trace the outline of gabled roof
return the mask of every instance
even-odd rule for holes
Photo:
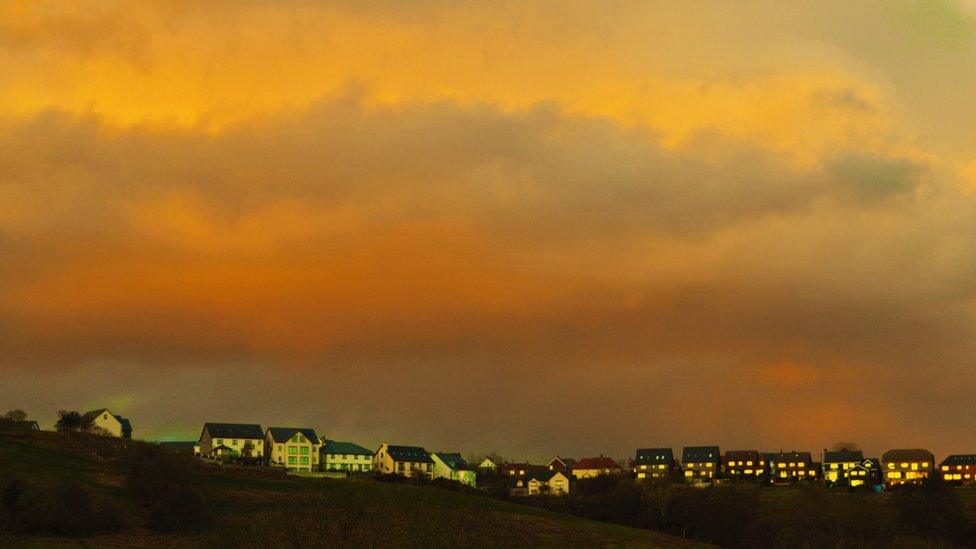
[[[600,456],[600,457],[583,458],[571,467],[571,470],[615,469],[620,469],[619,464],[609,457]]]
[[[363,447],[351,442],[343,442],[328,440],[326,440],[321,450],[322,453],[332,454],[353,455],[373,455],[373,452]]]
[[[388,445],[387,449],[387,453],[396,461],[420,463],[433,463],[428,453],[424,448],[412,446]]]
[[[92,410],[85,413],[81,416],[81,425],[88,425],[92,423],[98,416],[104,413],[112,413],[107,409],[102,409]],[[113,417],[117,417],[113,413]]]
[[[565,467],[569,467],[576,463],[575,459],[557,456],[549,462],[548,466],[552,466],[556,462],[562,463]]]
[[[448,453],[438,452],[434,454],[453,471],[471,471],[472,469],[470,465],[463,459],[460,453]]]
[[[644,464],[673,464],[674,460],[673,451],[671,448],[646,448],[637,450],[635,463],[639,465]]]
[[[682,460],[683,463],[698,462],[717,462],[720,458],[719,446],[700,446],[696,447],[683,447]]]
[[[869,470],[874,469],[880,469],[880,461],[876,458],[867,458],[858,463],[853,466],[853,468]]]
[[[886,462],[934,461],[934,457],[932,453],[924,449],[893,449],[886,452],[882,456],[882,462]]]
[[[976,465],[976,454],[955,454],[946,457],[941,463],[940,466],[945,465]]]
[[[760,460],[760,452],[757,450],[740,450],[736,451],[727,451],[724,455],[724,461],[756,461]]]
[[[781,452],[783,451],[774,453],[768,454],[770,462],[776,461],[783,462],[781,461],[792,462],[812,462],[811,452],[799,452],[795,451]]]
[[[863,452],[858,450],[845,450],[833,451],[824,452],[824,463],[840,463],[859,462],[864,461]]]
[[[215,423],[205,423],[203,430],[205,432],[209,432],[212,438],[251,439],[264,439],[264,433],[260,425],[256,424]]]
[[[306,437],[312,444],[319,444],[319,438],[314,430],[310,428],[278,427],[269,427],[267,431],[271,436],[273,441],[276,442],[283,443],[289,441],[295,434],[300,433]]]

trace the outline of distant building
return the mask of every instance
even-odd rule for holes
[[[565,474],[569,474],[570,468],[576,463],[576,459],[557,456],[552,460],[551,460],[547,466],[548,470],[551,471],[560,472]]]
[[[395,445],[383,443],[374,454],[373,461],[373,470],[382,474],[396,474],[409,477],[414,476],[420,476],[431,477],[433,468],[433,461],[426,450],[422,447]]]
[[[970,454],[966,455],[960,454],[955,454],[947,457],[940,463],[939,468],[942,479],[953,484],[968,485],[973,484],[976,480],[976,455]]]
[[[882,484],[881,465],[880,460],[873,458],[868,458],[856,464],[848,471],[849,485],[854,488],[864,486],[876,486]]]
[[[26,420],[22,421],[0,418],[0,433],[11,434],[30,434],[28,433],[39,431],[39,427],[37,422],[33,420]]]
[[[310,428],[282,427],[269,427],[265,433],[264,442],[264,452],[270,465],[283,467],[287,470],[301,472],[317,471],[319,467],[319,458],[321,442],[314,429]]]
[[[719,446],[699,446],[697,447],[684,447],[682,454],[682,465],[685,481],[693,484],[706,483],[710,483],[719,472],[720,458]]]
[[[514,480],[515,484],[511,491],[512,495],[517,496],[528,496],[551,495],[557,496],[568,495],[570,490],[570,479],[563,473],[559,471],[538,470],[530,472],[525,478]]]
[[[576,479],[592,478],[603,475],[621,475],[624,471],[617,462],[610,458],[602,456],[597,457],[583,458],[571,466],[571,475]]]
[[[547,471],[548,467],[544,465],[536,465],[528,463],[507,463],[500,466],[498,470],[504,476],[514,478],[524,478],[528,473],[542,471]]]
[[[173,451],[190,455],[199,455],[199,444],[195,441],[162,441],[164,442],[159,442],[160,446]]]
[[[791,483],[800,480],[816,480],[819,476],[819,467],[812,459],[810,452],[790,451],[766,454],[767,462],[770,472],[769,476],[771,481],[778,484]]]
[[[918,484],[931,475],[934,468],[934,457],[932,453],[924,449],[893,449],[884,453],[881,459],[885,484],[891,486],[908,483]]]
[[[125,439],[131,439],[132,431],[132,427],[129,420],[119,415],[114,414],[107,409],[99,409],[87,412],[81,416],[81,425],[83,429],[89,430],[97,434],[103,434]]]
[[[723,467],[729,478],[735,481],[746,480],[750,480],[754,481],[763,477],[766,472],[766,462],[764,456],[757,450],[743,450],[739,451],[726,451],[722,459]]]
[[[264,433],[260,425],[256,424],[214,423],[205,423],[199,440],[200,456],[213,458],[217,457],[236,456],[260,458],[264,457]]]
[[[349,473],[360,472],[370,472],[373,468],[373,452],[359,445],[349,442],[342,442],[326,440],[320,449],[321,457],[320,462],[322,470],[328,472],[345,472]]]
[[[823,480],[829,485],[837,485],[846,486],[850,484],[850,471],[858,464],[863,463],[864,459],[862,451],[854,450],[841,449],[843,450],[831,451],[824,450],[824,457],[822,473]]]
[[[462,483],[472,487],[476,487],[476,474],[472,467],[465,461],[459,453],[452,453],[437,452],[429,454],[433,462],[432,478],[444,478]]]
[[[633,464],[634,473],[638,481],[647,480],[657,480],[670,479],[676,465],[674,458],[672,448],[646,448],[636,450],[636,457]]]
[[[493,472],[498,470],[499,464],[487,456],[478,466],[478,469],[487,471],[491,471]]]

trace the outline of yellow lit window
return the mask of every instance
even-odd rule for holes
[[[642,470],[646,470],[647,466],[645,465],[641,465],[640,468]]]
[[[777,464],[777,466],[781,468],[785,468],[786,467],[786,463],[784,462],[782,462]]]
[[[911,463],[911,469],[914,470],[918,470],[920,464],[912,462],[914,463]]]
[[[908,468],[908,463],[902,463],[900,464],[901,468]]]
[[[658,468],[663,470],[664,469],[666,468],[666,465],[662,464],[661,463],[658,467]]]
[[[748,466],[752,466],[753,465],[753,461],[746,461],[746,465]]]
[[[691,471],[685,471],[685,476],[687,477],[691,477],[693,474],[693,472]]]
[[[713,463],[710,462],[705,465],[709,468],[713,467]]]
[[[928,468],[928,464],[929,465],[927,462],[923,462],[922,464],[922,468]]]
[[[795,462],[789,462],[789,467],[794,468],[796,466]]]
[[[796,464],[800,468],[804,468],[805,466],[806,465],[802,462],[800,462]]]
[[[751,474],[752,474],[753,471],[751,469],[747,469],[743,472],[748,475]]]
[[[944,471],[948,471],[949,470],[949,466],[942,466],[942,470]]]
[[[895,467],[894,463],[888,463],[887,466],[889,469],[893,469]]]
[[[735,462],[734,461],[730,461],[729,460],[728,465],[731,467],[735,465]]]

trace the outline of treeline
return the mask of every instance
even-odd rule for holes
[[[522,498],[523,502],[554,511],[634,527],[643,528],[732,548],[771,547],[807,547],[976,546],[976,530],[971,516],[965,512],[957,490],[935,477],[918,486],[905,486],[884,495],[832,491],[814,483],[789,487],[766,487],[755,485],[719,485],[702,488],[666,483],[636,485],[631,479],[607,476],[578,481],[571,495]]]

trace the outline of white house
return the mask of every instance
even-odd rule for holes
[[[396,474],[408,477],[422,475],[431,478],[433,467],[433,461],[426,450],[421,447],[394,445],[383,443],[373,455],[373,470],[382,474]]]
[[[450,453],[436,452],[429,455],[433,462],[433,478],[445,478],[451,480],[457,481],[472,487],[476,487],[476,473],[465,460],[461,457],[460,453]]]
[[[107,409],[100,409],[87,412],[81,417],[81,426],[97,434],[102,434],[131,440],[132,430],[131,424],[127,418],[114,414]]]
[[[483,470],[492,471],[498,471],[499,464],[494,461],[491,458],[487,457],[479,464],[478,468]]]
[[[530,471],[525,477],[515,481],[515,488],[511,489],[512,495],[521,496],[555,495],[557,496],[568,495],[570,490],[570,479],[563,473],[558,471],[542,470]]]
[[[264,457],[264,434],[259,424],[205,423],[199,441],[199,455],[206,457],[237,456],[260,458]]]
[[[319,453],[321,442],[314,429],[308,428],[278,427],[269,427],[264,438],[264,451],[270,465],[284,467],[288,470],[302,472],[318,471],[319,466]]]
[[[371,471],[373,467],[373,452],[355,443],[326,440],[321,448],[321,470],[328,472],[343,472],[350,473]]]

